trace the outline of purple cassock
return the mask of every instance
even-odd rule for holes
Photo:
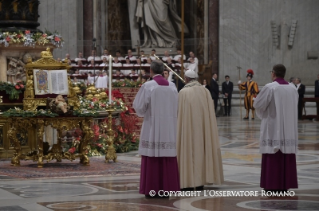
[[[291,188],[298,188],[297,175],[296,158],[296,154],[284,154],[280,150],[274,154],[262,154],[261,178],[260,182],[260,186],[266,190],[287,190]],[[290,84],[282,78],[278,78],[274,80],[282,85],[285,84]]]
[[[134,101],[133,106],[137,114],[144,117],[140,140],[139,153],[141,156],[141,165],[140,186],[139,193],[149,195],[150,190],[154,190],[157,194],[159,190],[170,191],[180,191],[180,185],[178,167],[176,153],[176,133],[177,117],[178,95],[176,87],[170,86],[170,83],[160,75],[155,75],[152,81],[146,82],[141,88]],[[172,120],[174,127],[168,126]],[[163,86],[167,87],[165,90]],[[166,95],[168,95],[166,100]]]

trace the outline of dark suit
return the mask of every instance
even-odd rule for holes
[[[233,89],[233,83],[229,81],[227,85],[227,82],[226,81],[222,83],[222,93],[225,95],[226,92],[228,95],[228,97],[226,98],[224,98],[225,110],[225,115],[230,115],[231,107],[231,101]]]
[[[212,98],[214,101],[215,112],[217,116],[217,111],[218,100],[219,94],[219,86],[217,82],[213,79],[211,79],[211,91],[210,89],[212,97]]]
[[[302,117],[302,116],[303,100],[305,92],[305,85],[301,84],[300,85],[298,89],[299,98],[298,103],[298,119],[301,119]]]
[[[319,97],[319,80],[316,80],[315,83],[315,97]]]

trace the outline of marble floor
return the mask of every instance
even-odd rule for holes
[[[11,211],[30,210],[34,211],[39,210],[43,211],[48,210],[60,211],[75,210],[130,210],[149,211],[190,210],[194,211],[209,210],[221,211],[254,210],[319,210],[319,122],[309,121],[299,121],[299,152],[297,158],[299,188],[294,190],[295,196],[277,197],[262,196],[259,185],[261,156],[258,152],[258,143],[260,120],[243,121],[236,117],[217,117],[222,152],[225,183],[221,185],[207,185],[201,193],[195,197],[178,196],[167,199],[147,199],[138,193],[139,181],[139,175],[86,177],[81,177],[50,179],[14,179],[5,175],[0,175],[0,211],[7,210]],[[212,195],[213,191],[260,191],[257,196],[217,197]],[[131,152],[118,155],[118,160],[140,163],[140,159],[136,152]]]

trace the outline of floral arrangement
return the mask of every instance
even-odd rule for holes
[[[121,99],[115,98],[113,95],[112,99],[112,102],[110,103],[108,99],[99,99],[95,97],[94,96],[92,100],[87,99],[83,97],[79,96],[80,102],[80,106],[79,110],[92,112],[92,113],[101,111],[105,111],[110,105],[116,110],[126,110],[127,108],[123,102],[123,100]]]
[[[24,92],[25,88],[25,82],[19,81],[15,84],[13,84],[5,82],[0,82],[0,91],[5,91],[8,96],[9,94],[9,99],[12,100],[19,99],[19,97],[20,93]]]
[[[142,82],[140,81],[133,81],[126,79],[123,81],[117,81],[112,83],[113,87],[132,87],[137,88],[135,87],[140,87],[142,86]]]
[[[43,33],[39,32],[32,32],[29,30],[25,30],[24,32],[20,31],[16,32],[0,32],[0,44],[4,43],[5,48],[9,46],[9,44],[20,43],[24,43],[24,47],[25,46],[35,47],[36,43],[38,45],[43,45],[48,44],[50,43],[59,48],[59,47],[63,47],[64,42],[61,36],[58,32],[54,31],[56,32],[51,33],[51,32],[47,30]]]

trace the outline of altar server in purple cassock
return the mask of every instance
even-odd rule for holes
[[[176,152],[176,135],[178,99],[178,93],[175,84],[166,80],[162,75],[164,68],[163,62],[156,60],[151,62],[150,71],[150,75],[153,79],[143,84],[137,94],[133,103],[133,106],[136,112],[139,117],[144,117],[144,119],[140,136],[139,153],[141,156],[141,164],[140,187],[139,192],[149,198],[151,189],[157,194],[159,190],[168,191],[180,191],[180,186]]]
[[[298,98],[298,93],[295,87],[284,80],[286,69],[284,65],[280,64],[274,66],[271,72],[272,83],[266,84],[254,101],[254,106],[257,116],[262,120],[261,124],[260,139],[260,152],[262,153],[261,180],[260,186],[266,190],[275,191],[286,191],[292,188],[298,188],[297,176],[296,157],[298,142],[298,128],[297,124],[298,120],[297,112]]]

